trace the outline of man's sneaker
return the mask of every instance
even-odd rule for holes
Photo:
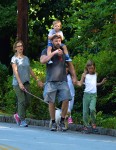
[[[52,131],[56,131],[57,129],[57,124],[56,123],[52,123],[51,130]]]
[[[68,124],[72,124],[73,122],[72,118],[70,116],[68,119]]]
[[[28,125],[24,119],[22,122],[21,120],[20,126],[23,127],[28,127]]]
[[[21,121],[19,116],[16,112],[16,114],[14,114],[14,118],[18,126],[19,124],[20,126]]]
[[[62,131],[66,131],[67,129],[65,126],[64,122],[60,122],[59,127],[60,130]]]
[[[46,62],[49,64],[52,64],[54,62],[50,60],[51,61]]]

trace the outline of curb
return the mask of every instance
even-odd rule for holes
[[[28,124],[29,125],[38,126],[42,126],[49,127],[49,120],[38,120],[34,119],[26,118],[26,120]],[[101,127],[97,127],[98,131],[99,132],[94,134],[106,135],[111,136],[112,136],[116,137],[116,129],[109,129]],[[0,122],[12,123],[16,123],[13,117],[14,116],[8,116],[0,115]],[[77,131],[81,132],[83,127],[83,125],[72,124],[71,123],[68,127],[69,130],[73,131]]]

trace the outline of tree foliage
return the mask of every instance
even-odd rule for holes
[[[97,52],[101,50],[111,50],[115,51],[116,49],[116,12],[116,4],[115,0],[108,1],[106,0],[97,0],[97,1],[85,3],[81,3],[81,5],[76,1],[73,2],[71,7],[68,9],[65,10],[69,13],[70,13],[70,15],[66,20],[66,22],[65,27],[69,27],[72,35],[67,43],[70,49],[73,49],[73,53],[76,54],[79,52],[87,51],[96,53]]]
[[[15,32],[15,37],[16,35],[16,22],[17,16],[16,1],[14,0],[9,0],[11,1],[5,0],[3,1],[1,1],[0,4],[0,34],[1,32],[0,37],[2,38],[6,36],[10,36],[9,37],[13,35],[14,35],[14,30]]]

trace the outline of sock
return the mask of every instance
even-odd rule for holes
[[[64,122],[64,119],[66,119],[61,117],[61,121],[59,122]]]
[[[52,123],[55,123],[55,120],[52,120]]]
[[[65,54],[65,58],[67,61],[70,57],[69,56],[69,54]]]

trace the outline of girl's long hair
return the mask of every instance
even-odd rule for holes
[[[87,74],[89,73],[88,68],[90,66],[94,66],[95,70],[94,74],[96,71],[96,66],[94,61],[90,60],[88,60],[85,66],[84,73]]]

